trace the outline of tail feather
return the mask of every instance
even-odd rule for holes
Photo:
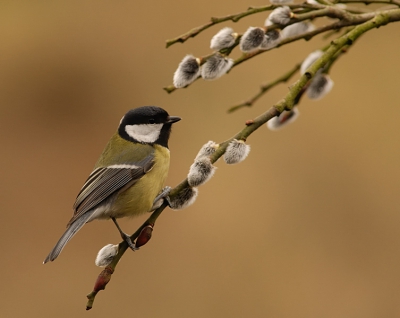
[[[44,264],[50,261],[53,261],[58,257],[62,250],[72,237],[82,228],[85,223],[89,220],[93,213],[87,212],[81,216],[71,224],[70,224],[65,232],[61,237],[57,243],[46,258],[43,263]]]

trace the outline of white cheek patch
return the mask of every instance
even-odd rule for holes
[[[159,137],[163,124],[142,124],[140,125],[126,125],[125,128],[126,133],[131,137],[136,140],[140,142],[149,143],[154,143]]]

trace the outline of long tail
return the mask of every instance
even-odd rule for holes
[[[76,233],[82,228],[85,223],[89,220],[93,213],[87,213],[89,212],[85,213],[68,226],[67,230],[65,232],[61,237],[57,243],[46,258],[43,263],[44,264],[50,261],[53,261],[58,257],[62,250],[65,246]]]

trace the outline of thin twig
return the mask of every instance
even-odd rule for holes
[[[250,107],[261,97],[268,91],[272,88],[281,83],[287,82],[294,74],[296,74],[299,69],[301,64],[300,63],[295,65],[292,69],[280,77],[269,83],[261,86],[259,92],[252,97],[247,100],[228,109],[228,113],[231,113],[235,111],[244,107]]]
[[[250,7],[248,10],[234,14],[221,17],[213,17],[207,23],[194,28],[183,34],[179,36],[172,39],[166,40],[166,48],[167,48],[176,43],[182,43],[186,42],[189,38],[194,37],[203,31],[214,25],[224,22],[228,21],[237,22],[241,19],[247,16],[267,11],[271,11],[280,6],[277,5],[267,5],[269,6],[255,7]],[[325,6],[321,5],[313,5],[305,3],[306,4],[288,5],[291,9],[295,9],[302,8],[310,10],[314,9],[315,10],[325,8]]]
[[[336,3],[362,3],[366,5],[373,4],[392,4],[398,6],[400,6],[400,1],[396,0],[338,0],[340,1],[336,1]]]

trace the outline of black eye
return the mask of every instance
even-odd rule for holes
[[[150,119],[149,120],[150,125],[151,124],[155,124],[155,120],[152,118]]]

